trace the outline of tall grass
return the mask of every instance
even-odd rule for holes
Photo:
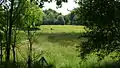
[[[34,61],[39,61],[41,57],[45,57],[45,58],[49,64],[51,64],[56,68],[112,68],[112,66],[110,66],[110,64],[112,65],[114,61],[114,63],[118,60],[119,60],[118,58],[114,58],[114,59],[109,56],[113,55],[111,56],[116,56],[118,53],[115,52],[110,54],[111,55],[106,56],[103,60],[99,61],[97,60],[99,60],[98,56],[97,56],[93,53],[87,56],[85,61],[81,59],[80,60],[79,54],[79,50],[78,52],[76,46],[78,46],[80,45],[80,41],[84,41],[86,39],[82,38],[79,38],[80,34],[81,35],[84,31],[85,33],[84,26],[80,26],[64,25],[43,25],[39,27],[42,30],[38,30],[35,35],[34,37],[33,52]],[[17,48],[16,46],[17,55],[16,57],[18,62],[23,62],[25,63],[20,65],[24,67],[20,67],[22,68],[26,68],[27,60],[27,52],[28,43],[26,35],[23,31],[20,31],[20,32],[17,37],[18,37],[17,42]],[[109,61],[109,64],[108,63]],[[114,65],[113,66],[114,68]]]
[[[76,51],[76,47],[75,46],[79,45],[79,43],[80,39],[78,38],[80,33],[83,32],[84,32],[83,26],[60,26],[62,25],[57,26],[51,25],[53,26],[40,26],[40,29],[42,30],[37,31],[35,37],[34,36],[35,40],[33,46],[33,52],[36,54],[40,54],[42,53],[42,55],[41,55],[36,59],[39,60],[40,58],[40,57],[44,56],[49,64],[51,64],[55,65],[56,68],[79,68],[79,61],[80,61],[78,56],[79,54],[80,53]],[[26,55],[27,53],[27,46],[28,42],[26,41],[25,34],[24,32],[20,32],[20,34],[18,36],[20,40],[18,43],[19,43],[18,48],[20,53],[21,52],[22,54],[22,58],[27,57]],[[21,54],[17,54],[19,55],[19,60]],[[20,60],[25,60],[23,59],[22,59]],[[52,31],[51,29],[52,27]]]

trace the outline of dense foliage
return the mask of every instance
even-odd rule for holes
[[[49,9],[47,10],[42,11],[44,12],[43,23],[43,25],[54,25],[56,23],[54,23],[57,19],[58,16],[62,14],[55,11],[56,10]]]
[[[6,63],[5,67],[8,68],[9,68],[9,65],[11,57],[10,58],[11,54],[11,49],[12,47],[13,58],[13,62],[15,66],[16,59],[15,56],[16,58],[16,53],[15,49],[16,47],[16,43],[17,33],[15,32],[19,29],[25,30],[29,31],[27,33],[26,31],[28,38],[30,45],[30,48],[28,45],[28,48],[29,54],[32,54],[32,40],[31,42],[32,38],[30,37],[34,36],[30,33],[32,33],[30,29],[36,27],[36,25],[42,24],[41,23],[43,15],[43,13],[41,9],[42,8],[44,4],[42,3],[47,2],[52,2],[52,0],[51,1],[45,0],[12,0],[8,1],[10,0],[6,0],[1,4],[0,5],[0,40],[1,38],[0,42],[1,48],[0,50],[4,49],[2,47],[4,44],[5,46],[4,50],[5,52],[5,59]],[[60,8],[62,4],[62,2],[67,2],[67,0],[56,0],[56,6],[57,4],[59,9]],[[28,60],[27,58],[28,62],[27,60],[28,64],[28,67],[31,68],[32,56],[32,55],[28,55]],[[3,55],[0,55],[0,59],[3,59],[2,56]]]
[[[76,15],[79,15],[79,20],[81,17],[81,20],[84,24],[86,27],[87,28],[89,28],[89,31],[83,35],[83,37],[87,37],[88,39],[88,40],[83,42],[82,45],[81,47],[80,45],[80,53],[83,58],[86,54],[88,54],[92,52],[96,52],[97,50],[97,52],[102,50],[107,55],[111,52],[115,51],[119,51],[120,47],[120,39],[119,41],[120,33],[120,27],[119,29],[120,25],[119,23],[120,21],[120,16],[118,12],[120,11],[119,5],[120,7],[120,2],[115,0],[87,0],[88,1],[84,0],[86,1],[79,2],[80,7],[77,12],[78,14]]]
[[[66,24],[65,23],[64,17],[61,15],[60,14],[57,18],[57,21],[56,19],[55,24],[62,25]]]
[[[76,8],[72,10],[71,13],[70,13],[66,15],[62,15],[61,13],[55,12],[57,11],[50,9],[42,11],[44,12],[43,23],[41,24],[46,25],[64,25],[62,24],[67,25],[83,25],[83,23],[79,20],[77,19],[79,19],[79,15],[76,15],[76,13],[78,9],[79,8]],[[61,18],[61,20],[58,19]]]

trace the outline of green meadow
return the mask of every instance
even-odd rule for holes
[[[99,58],[93,53],[87,56],[87,60],[86,61],[82,61],[79,56],[79,49],[75,46],[80,46],[81,41],[83,41],[86,39],[84,38],[80,38],[80,35],[85,32],[84,27],[84,26],[65,25],[43,25],[39,27],[41,29],[36,31],[33,37],[33,45],[32,47],[33,51],[32,53],[33,61],[39,61],[41,57],[44,57],[46,59],[47,63],[52,65],[52,68],[106,68],[107,65],[106,61],[107,62],[111,62],[109,64],[113,62],[114,61],[118,60],[118,58],[113,59],[109,56],[113,55],[117,55],[119,53],[112,53],[104,58],[104,59],[98,62],[98,60]],[[27,61],[28,47],[28,43],[29,45],[26,34],[27,35],[24,31],[20,31],[17,36],[18,39],[17,40],[16,53],[17,51],[16,58],[17,62],[26,62],[23,64],[22,65],[23,68],[26,68],[27,63],[26,61]],[[112,66],[108,65],[109,67],[110,68]],[[12,52],[10,53],[12,54]],[[12,59],[12,55],[11,56]],[[104,65],[105,63],[106,65]]]
[[[40,30],[37,30],[34,36],[33,51],[33,57],[36,57],[37,60],[39,60],[41,56],[45,57],[45,58],[49,64],[53,64],[55,67],[60,68],[79,68],[79,63],[80,61],[78,55],[79,57],[79,52],[77,50],[76,45],[77,47],[80,43],[80,38],[79,40],[80,33],[81,33],[85,32],[84,27],[85,26],[79,26],[63,25],[57,25],[59,26],[53,25],[45,25],[43,26],[39,26]],[[18,42],[17,49],[16,49],[18,52],[18,59],[20,59],[24,61],[27,57],[27,53],[24,52],[28,52],[24,50],[27,50],[28,42],[26,39],[27,39],[25,32],[21,31],[22,32],[19,32],[18,36],[18,40],[21,40],[19,41]]]

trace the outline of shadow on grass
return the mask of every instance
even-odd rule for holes
[[[94,66],[91,68],[120,68],[120,62],[116,61],[117,62],[105,62],[102,64],[96,65],[98,66]]]
[[[79,33],[71,32],[73,33],[68,33],[62,32],[64,33],[40,33],[36,36],[41,35],[42,36],[46,36],[49,42],[56,43],[58,43],[62,45],[67,45],[71,46],[77,43],[78,45],[80,42],[80,36],[84,33]]]

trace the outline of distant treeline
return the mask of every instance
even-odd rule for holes
[[[54,10],[50,9],[42,11],[44,12],[44,17],[43,18],[42,25],[82,25],[82,22],[78,21],[77,20],[77,15],[71,12],[71,13],[67,15],[63,15],[60,13],[59,13]],[[38,25],[40,25],[39,23]]]

